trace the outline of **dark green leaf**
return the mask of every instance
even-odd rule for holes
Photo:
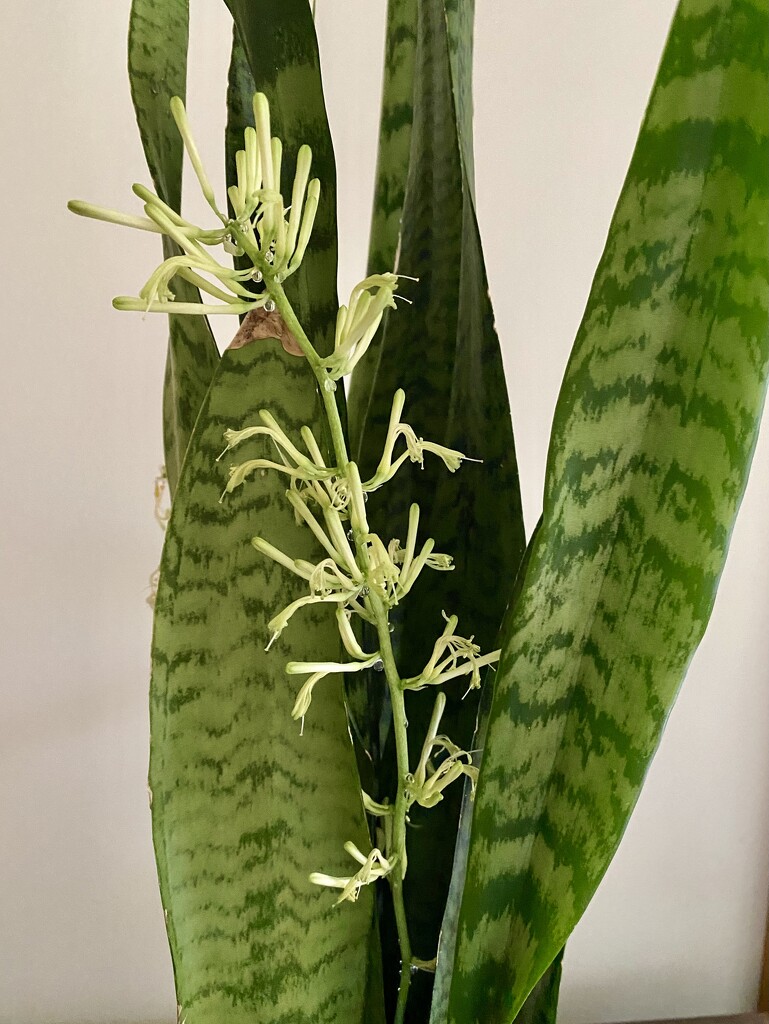
[[[328,608],[302,610],[267,654],[268,619],[305,591],[303,582],[255,551],[250,539],[257,534],[294,556],[316,561],[321,555],[307,529],[297,526],[279,474],[259,475],[219,503],[228,463],[215,461],[223,446],[223,431],[256,422],[259,408],[268,408],[294,437],[305,422],[318,432],[323,414],[306,360],[287,355],[276,341],[258,341],[224,354],[199,418],[179,484],[163,554],[153,644],[151,784],[154,839],[182,1017],[195,1024],[339,1024],[367,1024],[376,1019],[363,1010],[370,978],[369,947],[373,909],[370,889],[364,889],[357,904],[333,908],[333,892],[309,884],[311,870],[346,876],[354,863],[342,849],[349,838],[365,849],[368,843],[353,752],[346,726],[341,681],[319,683],[302,734],[290,716],[298,682],[283,671],[286,660],[339,660],[339,636]],[[269,454],[264,440],[258,439],[237,448],[237,461]]]
[[[472,86],[473,82],[473,56],[475,0],[444,0],[445,13],[457,125],[457,133],[461,149],[465,174],[472,194],[474,194],[473,110]]]
[[[464,790],[450,886],[441,928],[430,1018],[430,1024],[446,1024],[461,904],[466,877],[474,802],[471,786],[467,783]],[[522,1024],[555,1024],[560,978],[560,956],[532,992],[516,1018]],[[478,710],[478,719],[471,749],[481,753],[485,747],[489,716],[492,706],[495,672],[487,669],[483,683]],[[506,616],[508,620],[513,613],[520,594],[533,547],[542,525],[541,518],[536,526],[517,571]],[[502,631],[504,636],[507,622],[503,622]],[[476,763],[481,763],[481,755],[477,754]]]
[[[227,120],[225,134],[225,160],[226,182],[228,188],[236,183],[235,153],[244,147],[244,134],[246,127],[254,125],[253,98],[256,88],[251,70],[238,33],[237,27],[233,24],[233,38],[228,77],[227,104]]]
[[[454,43],[463,56],[454,60],[463,81],[453,81],[444,0],[427,0],[419,6],[413,123],[409,169],[398,248],[397,271],[419,277],[419,285],[401,282],[401,292],[415,302],[389,314],[379,338],[353,375],[350,399],[352,444],[355,455],[367,475],[380,456],[393,394],[398,386],[406,390],[405,418],[421,436],[462,451],[483,463],[467,463],[453,476],[437,460],[402,469],[396,483],[372,495],[369,504],[372,526],[386,536],[405,536],[405,517],[411,501],[422,508],[422,535],[436,538],[436,549],[454,555],[457,570],[421,581],[396,618],[395,646],[401,675],[416,675],[427,660],[443,624],[441,611],[460,615],[460,632],[492,650],[511,588],[499,584],[514,579],[524,543],[514,445],[508,400],[464,152],[470,151],[469,40]],[[436,808],[412,810],[406,895],[410,932],[416,957],[434,958],[451,872],[462,790],[456,786]],[[379,206],[392,219],[378,228],[371,248],[377,252],[391,247],[397,202],[390,208],[381,200],[398,160],[388,124],[389,95],[385,93],[382,144],[386,159],[380,160]],[[477,694],[461,699],[467,684],[448,687],[449,705],[441,728],[468,750],[471,746],[477,711]],[[417,760],[436,694],[425,691],[407,696],[411,758]],[[390,64],[403,77],[409,56],[408,4],[396,4],[389,13],[402,41],[398,66],[392,39],[388,49]],[[408,1021],[428,1020],[432,978],[421,972],[413,979]],[[392,739],[385,734],[380,766],[380,796],[394,794]],[[386,919],[383,933],[389,998],[397,985],[398,955]],[[393,92],[402,99],[408,92],[403,78],[394,75]],[[467,34],[472,20],[455,14],[452,24]],[[464,119],[458,128],[457,108]]]
[[[685,671],[706,627],[751,460],[767,382],[767,72],[767,0],[683,0],[676,15],[646,117],[569,364],[556,411],[546,479],[543,522],[504,644],[476,801],[448,1019],[453,1024],[508,1024],[578,921],[617,848]]]
[[[368,274],[375,274],[394,267],[409,167],[417,32],[417,0],[389,0],[388,5],[381,113],[375,188],[368,256]],[[380,746],[389,729],[389,698],[380,680],[361,674],[345,678],[349,714],[358,756],[359,769],[364,787],[371,793],[382,791],[383,784],[375,778],[381,751]],[[374,367],[372,360],[358,366],[351,390],[351,416],[352,452],[359,451],[359,442],[355,432],[361,419],[361,404],[368,401]],[[395,972],[399,955],[397,939],[394,929],[390,926],[386,940],[389,948],[386,957],[390,970]]]
[[[529,994],[515,1019],[515,1024],[552,1024],[556,1021],[562,970],[563,950],[561,950]]]
[[[169,101],[174,95],[185,98],[188,38],[188,0],[133,0],[129,26],[128,63],[132,97],[146,158],[158,196],[179,212],[181,203],[183,146],[169,109]],[[171,315],[169,319],[169,342],[163,398],[163,414],[165,461],[171,495],[175,492],[181,467],[195,421],[219,359],[218,352],[206,319],[202,317],[181,317]],[[177,299],[184,302],[199,302],[198,289],[178,277],[172,286]],[[170,240],[164,239],[164,259],[180,252]]]
[[[354,864],[342,848],[348,838],[366,849],[368,840],[339,680],[317,691],[302,737],[290,714],[297,687],[283,672],[286,659],[339,660],[339,636],[328,608],[301,616],[267,655],[267,621],[304,589],[248,543],[256,533],[295,556],[317,559],[313,538],[296,525],[280,477],[261,476],[219,504],[226,474],[215,462],[225,428],[247,426],[265,406],[294,434],[307,422],[321,439],[326,428],[313,376],[304,360],[288,356],[275,341],[260,341],[225,353],[201,412],[175,501],[161,569],[153,659],[151,778],[155,843],[182,1015],[201,1024],[353,1021],[364,1024],[381,1019],[365,1005],[382,984],[378,956],[372,957],[372,897],[366,890],[356,905],[333,908],[333,894],[308,883],[312,869],[347,876]],[[309,141],[324,192],[311,248],[300,273],[291,279],[291,298],[318,347],[328,347],[335,310],[336,249],[333,158],[323,104],[313,23],[306,3],[232,4],[237,29],[228,100],[227,157],[240,145],[254,85],[270,98],[273,132],[284,140],[283,190],[291,181],[296,150]],[[263,450],[257,442],[251,451],[238,450],[238,461]]]

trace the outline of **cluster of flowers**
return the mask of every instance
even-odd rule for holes
[[[407,460],[422,465],[426,452],[441,459],[449,471],[456,472],[466,455],[420,437],[402,418],[406,395],[400,389],[395,394],[382,455],[373,477],[364,481],[340,442],[335,445],[335,465],[328,465],[314,434],[306,425],[295,444],[268,409],[260,411],[258,424],[226,433],[224,455],[249,438],[263,437],[276,456],[250,459],[232,467],[223,497],[244,484],[256,470],[273,470],[288,477],[287,498],[298,520],[309,528],[326,556],[314,563],[293,557],[259,536],[253,539],[254,548],[306,582],[308,592],[272,617],[268,649],[302,607],[323,602],[333,606],[346,661],[288,662],[287,674],[307,677],[297,694],[292,713],[302,723],[310,708],[316,684],[329,675],[384,668],[388,685],[402,692],[443,684],[460,676],[470,676],[469,688],[480,686],[480,669],[497,661],[499,651],[483,656],[473,640],[457,635],[457,616],[445,616],[445,628],[435,642],[432,655],[418,676],[401,680],[395,666],[389,636],[388,613],[406,597],[424,570],[452,571],[451,556],[436,552],[432,537],[418,544],[419,506],[411,505],[405,544],[396,538],[386,543],[369,526],[365,507],[367,494],[389,483]],[[211,230],[194,226],[142,185],[133,188],[144,204],[145,217],[130,216],[76,201],[69,208],[82,215],[161,234],[174,241],[178,250],[156,269],[137,296],[114,299],[118,309],[197,314],[224,313],[243,314],[257,308],[293,315],[281,284],[300,267],[312,232],[320,194],[319,180],[309,178],[313,155],[306,145],[298,151],[290,205],[286,208],[280,188],[282,143],[271,135],[269,107],[265,96],[254,96],[255,127],[245,129],[244,148],[236,154],[236,183],[228,191],[233,217],[220,210],[195,145],[181,100],[173,99],[171,109],[203,194],[220,224]],[[346,878],[313,873],[312,882],[342,890],[338,901],[355,900],[363,886],[391,874],[397,864],[402,878],[406,870],[405,820],[413,803],[429,808],[441,801],[446,786],[466,775],[474,787],[477,775],[471,755],[438,732],[447,697],[439,691],[417,767],[402,778],[397,803],[378,803],[362,792],[365,811],[380,821],[381,847],[364,854],[351,842],[344,847],[360,868]],[[354,368],[372,341],[386,309],[394,307],[399,277],[387,272],[366,278],[353,290],[349,303],[338,310],[333,353],[320,357],[297,323],[297,341],[326,393]],[[377,627],[380,650],[364,651],[352,626],[354,616]],[[170,284],[178,276],[218,302],[179,302]],[[207,250],[220,245],[231,254],[248,257],[252,267],[241,271],[220,264]],[[334,401],[325,404],[330,417],[337,415]],[[404,820],[395,824],[396,809]]]

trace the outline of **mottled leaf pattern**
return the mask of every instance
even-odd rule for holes
[[[751,459],[765,393],[767,361],[767,0],[684,0],[678,9],[639,140],[558,400],[547,470],[543,523],[509,627],[499,670],[476,803],[448,1018],[451,1024],[508,1024],[587,906],[620,840],[684,673],[707,624]]]
[[[373,210],[369,246],[368,273],[379,273],[394,267],[401,222],[410,156],[417,32],[417,0],[389,0],[388,4],[381,114]],[[352,393],[364,398],[364,391],[360,386],[365,370],[360,369]]]
[[[460,633],[473,636],[487,650],[493,649],[510,590],[499,581],[513,581],[524,546],[516,463],[508,399],[464,153],[471,138],[468,40],[454,63],[465,80],[457,85],[453,80],[447,29],[447,11],[442,0],[426,0],[418,5],[413,122],[409,169],[397,255],[397,271],[420,278],[418,285],[402,280],[400,291],[415,303],[391,312],[367,357],[354,371],[350,397],[352,447],[366,475],[380,457],[393,392],[400,386],[406,390],[405,418],[421,435],[480,459],[451,476],[441,463],[425,461],[425,469],[410,465],[399,473],[397,484],[372,495],[369,504],[372,525],[386,536],[405,536],[405,516],[412,500],[422,507],[422,534],[436,538],[436,548],[455,556],[456,571],[423,579],[395,616],[394,643],[402,674],[414,675],[422,668],[443,625],[441,611],[459,614]],[[462,789],[456,787],[433,810],[412,809],[406,899],[412,944],[417,957],[434,958],[451,872]],[[442,727],[459,744],[470,750],[476,718],[477,694],[461,699],[467,687],[460,682],[447,688],[449,703]],[[406,698],[412,761],[417,760],[436,694],[424,691]],[[412,984],[407,1017],[412,1023],[429,1019],[432,977],[420,972]],[[401,48],[389,47],[389,60],[398,51],[402,74],[409,58],[407,16],[413,5],[395,4],[401,19],[390,9],[390,24],[397,24]],[[398,962],[386,916],[383,934],[388,997],[396,990]],[[391,737],[385,736],[379,776],[381,796],[393,794]],[[390,105],[386,94],[382,144],[389,158],[380,174],[389,174],[394,145],[386,130]],[[386,232],[374,239],[371,253],[391,243]],[[397,79],[397,95],[407,94],[403,79]],[[454,12],[455,26],[472,24]],[[465,118],[459,130],[456,110]]]
[[[253,549],[250,539],[259,534],[296,557],[319,558],[312,535],[297,525],[285,497],[285,479],[261,474],[219,504],[226,479],[226,463],[216,463],[225,430],[251,424],[265,407],[293,434],[306,422],[322,440],[325,428],[315,380],[305,360],[288,355],[277,342],[267,340],[225,352],[200,413],[173,507],[161,568],[153,649],[151,783],[153,795],[153,832],[182,1016],[191,1024],[338,1024],[373,1024],[382,1011],[371,1013],[366,1004],[382,985],[378,958],[372,958],[373,892],[365,889],[356,905],[333,908],[333,893],[309,884],[313,869],[346,876],[354,865],[342,846],[349,838],[365,849],[368,842],[353,751],[346,723],[341,682],[334,679],[318,691],[302,734],[290,715],[298,684],[283,671],[287,659],[338,660],[340,643],[333,615],[325,608],[300,614],[268,654],[268,620],[305,589],[301,583]],[[311,248],[300,273],[290,279],[293,301],[315,344],[327,350],[336,306],[336,248],[333,158],[323,104],[314,28],[308,4],[288,1],[278,7],[272,3],[231,4],[237,27],[230,84],[227,153],[249,119],[252,82],[270,98],[274,132],[284,140],[283,188],[291,181],[296,150],[309,141],[324,194]],[[237,461],[266,450],[257,443],[237,450]]]
[[[182,143],[169,109],[169,101],[175,95],[185,98],[188,38],[188,0],[133,0],[129,26],[128,63],[132,97],[145,154],[157,195],[176,210],[180,210],[182,186]],[[163,397],[163,419],[165,460],[170,492],[174,494],[192,429],[219,359],[217,349],[206,319],[202,317],[181,317],[171,315],[169,319],[169,340]],[[198,289],[178,277],[171,285],[177,300],[187,302],[199,301]],[[174,242],[164,238],[162,255],[166,258],[180,253]]]
[[[449,892],[441,928],[430,1018],[430,1024],[446,1024],[449,998],[455,957],[457,933],[463,891],[466,877],[474,803],[470,786],[466,783],[464,792]],[[557,1012],[563,952],[562,950],[529,995],[516,1018],[517,1024],[554,1024]],[[489,715],[492,704],[494,677],[487,669],[478,709],[478,720],[473,741],[473,750],[483,751],[486,741]],[[513,614],[523,583],[535,541],[541,526],[541,518],[534,531],[518,570],[511,594],[506,618]],[[504,621],[502,631],[504,636],[506,625]]]
[[[281,476],[261,474],[219,503],[230,460],[215,462],[223,447],[223,431],[256,421],[259,408],[267,408],[293,433],[307,422],[317,431],[322,413],[307,362],[286,354],[277,341],[259,341],[224,354],[198,421],[175,500],[164,549],[156,607],[151,704],[152,734],[150,778],[155,845],[182,1017],[192,1024],[337,1024],[341,1021],[370,1024],[362,1006],[369,968],[367,950],[372,914],[371,891],[364,890],[357,904],[334,909],[332,894],[309,883],[311,870],[347,875],[352,862],[341,846],[350,838],[366,849],[367,838],[352,747],[346,725],[340,680],[323,681],[301,731],[290,716],[298,683],[283,672],[286,660],[338,659],[339,639],[332,613],[304,608],[267,654],[268,619],[305,590],[301,581],[255,551],[249,540],[257,534],[300,559],[317,560],[320,554],[309,531],[295,524]],[[263,440],[238,448],[238,460],[268,454]]]
[[[456,114],[457,132],[463,160],[463,167],[472,195],[474,190],[473,111],[472,84],[475,0],[444,0],[447,36]]]

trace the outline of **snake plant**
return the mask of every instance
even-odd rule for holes
[[[169,314],[170,329],[163,412],[166,473],[172,501],[157,586],[152,657],[150,795],[153,833],[181,1021],[191,1024],[506,1024],[517,1018],[554,1021],[562,951],[617,848],[680,684],[707,624],[754,449],[768,377],[767,0],[680,0],[556,406],[540,524],[526,544],[511,417],[476,216],[472,137],[472,0],[389,0],[378,169],[368,271],[344,306],[337,299],[336,177],[311,6],[304,0],[226,0],[234,22],[226,133],[227,196],[216,196],[201,160],[185,103],[189,0],[133,0],[128,42],[132,96],[154,188],[133,186],[142,212],[123,214],[75,201],[74,212],[160,235],[164,258],[135,296],[115,299],[117,309]],[[196,226],[181,213],[183,152],[210,210],[210,223]],[[213,313],[241,317],[221,357],[208,325]]]

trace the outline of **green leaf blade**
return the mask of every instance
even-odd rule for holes
[[[181,204],[183,145],[170,112],[169,101],[174,95],[185,98],[189,19],[188,0],[133,0],[129,22],[128,65],[131,93],[146,159],[158,196],[179,213]],[[182,464],[197,416],[219,360],[216,344],[205,317],[184,317],[169,315],[169,342],[163,394],[163,427],[166,471],[171,495],[175,492]],[[200,302],[199,291],[178,277],[171,285],[177,300],[183,302]],[[179,249],[168,239],[163,240],[163,258],[179,254]]]
[[[283,672],[286,660],[339,660],[339,636],[328,608],[304,609],[267,653],[268,619],[306,591],[302,582],[258,553],[249,542],[257,534],[296,557],[316,560],[321,556],[310,533],[295,523],[279,474],[259,475],[219,503],[227,475],[225,463],[215,461],[223,448],[223,431],[257,421],[259,408],[268,408],[292,434],[305,422],[318,431],[322,412],[306,361],[287,355],[276,341],[260,341],[225,353],[196,426],[173,509],[162,560],[153,645],[151,785],[154,839],[182,1015],[196,1024],[306,1022],[364,1021],[363,1001],[369,973],[368,946],[373,911],[371,890],[364,890],[356,904],[333,908],[333,893],[308,882],[311,870],[345,876],[353,865],[342,846],[350,838],[365,850],[368,842],[354,757],[346,725],[341,681],[336,677],[319,684],[302,733],[290,716],[299,681]],[[237,451],[238,460],[265,455],[264,444],[248,442]]]
[[[417,37],[417,0],[388,0],[386,40],[375,191],[370,234],[368,274],[376,274],[393,267],[399,238],[410,155]],[[356,384],[362,379],[359,372]]]
[[[422,437],[459,450],[482,463],[467,462],[452,476],[438,460],[402,467],[394,484],[370,495],[369,519],[384,538],[404,536],[409,504],[417,501],[422,511],[420,538],[435,537],[436,550],[453,555],[457,569],[421,581],[395,616],[394,645],[402,675],[416,675],[426,662],[443,624],[442,612],[459,615],[459,633],[473,636],[485,651],[494,649],[509,592],[499,581],[514,579],[525,545],[510,411],[469,178],[471,135],[469,88],[472,17],[450,16],[442,0],[421,4],[391,3],[389,23],[398,27],[396,39],[388,41],[388,75],[394,66],[401,77],[385,95],[377,199],[369,267],[373,272],[387,269],[372,262],[380,252],[397,251],[397,272],[420,278],[418,284],[402,280],[399,291],[414,304],[389,312],[378,339],[354,373],[349,397],[353,451],[366,477],[379,459],[395,388],[406,390],[405,420]],[[462,792],[457,785],[430,811],[412,808],[405,900],[414,955],[426,960],[435,956],[450,880]],[[416,30],[414,105],[408,173],[399,237],[392,241],[398,208],[382,205],[382,173],[390,194],[399,152],[388,131],[391,109],[399,109],[409,91],[404,81]],[[478,705],[476,692],[462,699],[468,684],[460,680],[447,688],[448,705],[441,727],[458,745],[471,750]],[[395,792],[386,711],[374,706],[372,753],[379,766],[380,798]],[[411,760],[417,762],[436,695],[428,690],[406,696]],[[420,971],[413,980],[409,997],[409,1021],[428,1020],[433,979]],[[390,996],[397,984],[398,952],[386,918],[383,932],[386,976]],[[400,45],[398,65],[391,54]]]
[[[520,600],[508,624],[477,795],[449,1013],[450,1024],[508,1024],[583,912],[618,845],[686,669],[706,627],[753,453],[766,388],[767,344],[767,4],[682,2],[675,18],[655,88],[564,381],[555,417],[546,482],[543,525],[534,547]]]
[[[255,551],[250,541],[257,534],[296,557],[315,561],[321,556],[310,533],[296,524],[279,475],[259,475],[219,504],[227,467],[214,463],[223,446],[223,431],[256,422],[259,409],[268,408],[292,435],[307,423],[325,448],[325,422],[315,380],[305,360],[287,355],[276,341],[256,341],[224,354],[198,420],[174,505],[161,570],[154,643],[151,780],[155,845],[182,1014],[201,1024],[254,1024],[375,1022],[382,1018],[368,1006],[381,983],[378,957],[372,957],[373,891],[365,889],[356,904],[333,908],[334,892],[310,884],[311,870],[346,877],[356,866],[342,848],[347,839],[367,850],[368,837],[339,678],[319,684],[302,736],[290,713],[301,680],[285,675],[286,660],[339,660],[341,642],[329,608],[304,609],[267,654],[268,620],[306,590],[303,583]],[[314,28],[308,5],[291,0],[283,4],[232,2],[235,30],[228,99],[227,162],[241,145],[254,87],[268,94],[273,131],[284,143],[282,191],[290,184],[297,149],[306,141],[313,147],[313,171],[322,181],[322,198],[311,247],[300,271],[290,279],[290,297],[305,327],[320,350],[329,350],[336,309],[336,240],[333,154],[324,109]],[[247,441],[228,462],[268,453]]]

